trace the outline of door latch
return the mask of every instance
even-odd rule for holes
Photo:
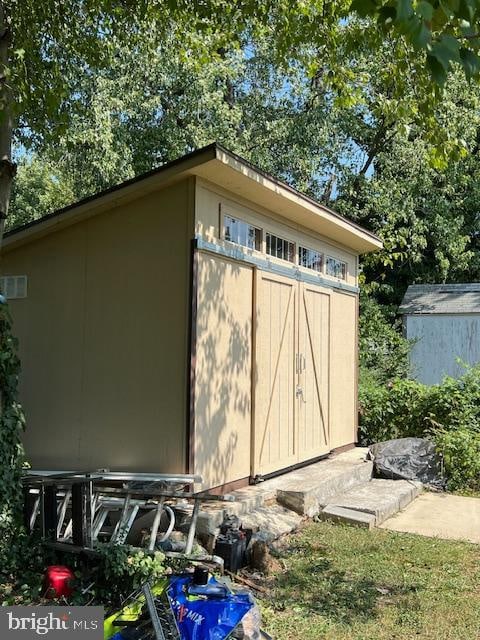
[[[306,402],[303,389],[302,387],[298,385],[296,388],[296,397],[298,400],[300,397],[305,404]]]

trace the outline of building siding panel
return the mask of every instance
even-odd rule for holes
[[[447,315],[433,314],[431,315],[410,315],[404,316],[405,333],[407,338],[414,341],[410,357],[411,376],[416,379],[426,384],[439,384],[445,375],[457,377],[463,374],[466,369],[457,361],[458,359],[470,365],[480,362],[480,315],[474,314],[457,314]]]
[[[26,273],[29,278],[28,298],[10,303],[23,366],[20,396],[27,415],[25,442],[27,457],[35,468],[93,469],[106,467],[115,470],[163,472],[182,472],[186,470],[187,307],[191,229],[188,216],[189,188],[185,182],[90,219],[4,254],[2,264],[2,273]]]
[[[250,267],[207,254],[199,253],[198,278],[197,286],[198,294],[196,335],[195,418],[195,433],[194,471],[202,476],[205,488],[217,486],[248,477],[250,473],[251,428],[252,321],[253,271]]]

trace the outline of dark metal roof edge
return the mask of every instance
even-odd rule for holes
[[[10,237],[25,230],[57,217],[61,217],[64,214],[84,205],[94,201],[99,200],[103,197],[148,178],[159,174],[186,161],[206,153],[210,150],[215,152],[212,156],[213,160],[216,156],[216,142],[193,151],[174,160],[168,162],[161,166],[122,182],[97,193],[93,194],[44,216],[38,219],[27,223],[6,232],[3,237],[6,238]]]
[[[250,168],[272,182],[304,200],[319,208],[378,242],[382,242],[378,236],[359,225],[322,204],[283,181],[276,178],[225,147],[217,142],[213,143],[184,155],[163,165],[97,193],[82,199],[44,216],[8,231],[2,236],[6,239],[49,220],[54,219],[86,204],[99,200],[103,197],[153,176],[158,175],[167,170],[203,154],[213,151],[212,159],[217,158],[217,152],[221,152],[229,156],[233,159]]]
[[[478,311],[472,310],[462,310],[464,309],[448,311],[443,310],[439,311],[433,310],[423,310],[399,307],[398,311],[399,315],[417,315],[415,316],[424,315],[434,316],[441,315],[447,316],[458,315],[476,315],[480,314],[480,307]]]
[[[242,163],[266,178],[297,196],[320,208],[334,217],[344,222],[365,234],[369,236],[373,239],[383,244],[383,242],[380,237],[342,215],[319,202],[313,198],[293,187],[287,183],[273,176],[225,147],[219,143],[215,143],[217,149],[230,156],[234,159]]]

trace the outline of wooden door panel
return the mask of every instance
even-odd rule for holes
[[[264,272],[258,271],[256,285],[256,333],[255,402],[254,451],[254,466],[253,475],[270,473],[291,465],[297,461],[296,421],[295,410],[295,382],[296,324],[298,283],[292,280]]]
[[[328,292],[318,287],[301,283],[300,286],[298,348],[299,352],[298,405],[298,425],[299,461],[303,461],[323,454],[329,451],[329,352],[330,298]]]

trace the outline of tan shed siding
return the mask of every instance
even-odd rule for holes
[[[51,466],[58,469],[64,464],[79,466],[79,438],[82,426],[82,404],[79,400],[83,377],[83,363],[86,247],[87,226],[73,227],[12,252],[2,254],[1,270],[3,274],[26,274],[28,278],[28,295],[26,299],[10,300],[9,305],[13,320],[13,332],[19,340],[22,369],[20,379],[20,399],[26,412],[27,424],[25,439],[28,460],[35,466]],[[54,460],[58,454],[58,463]]]
[[[295,280],[271,274],[258,270],[256,274],[255,341],[256,346],[254,383],[255,393],[255,422],[253,448],[253,475],[265,475],[298,462],[298,454],[297,401],[295,397],[295,387],[297,380],[295,362],[297,347],[298,284]]]
[[[330,383],[330,448],[334,449],[356,441],[357,421],[357,296],[334,291],[330,298],[330,319],[331,333],[330,352],[331,356]]]
[[[188,214],[189,191],[187,183],[183,182],[4,254],[2,264],[2,273],[27,273],[29,280],[28,299],[10,301],[15,330],[20,340],[22,361],[21,398],[26,410],[28,427],[25,437],[27,454],[34,467],[91,469],[106,467],[116,470],[180,472],[185,470],[186,433],[187,333],[186,299],[188,295],[190,238],[192,233]]]
[[[251,267],[199,252],[198,259],[198,285],[195,405],[195,437],[194,468],[203,478],[205,488],[216,486],[250,476],[251,424],[252,310],[253,273]]]
[[[324,256],[324,260],[329,256],[342,260],[347,264],[347,277],[345,281],[350,285],[357,285],[357,255],[344,247],[332,242],[314,232],[288,221],[272,212],[262,208],[256,207],[245,199],[234,198],[231,194],[198,178],[196,192],[195,221],[195,233],[209,242],[232,245],[223,241],[222,217],[226,213],[239,218],[257,227],[291,241],[295,242],[298,257],[298,245],[320,251]],[[271,261],[286,265],[290,264],[270,257]],[[311,275],[316,273],[308,269],[300,269]]]

